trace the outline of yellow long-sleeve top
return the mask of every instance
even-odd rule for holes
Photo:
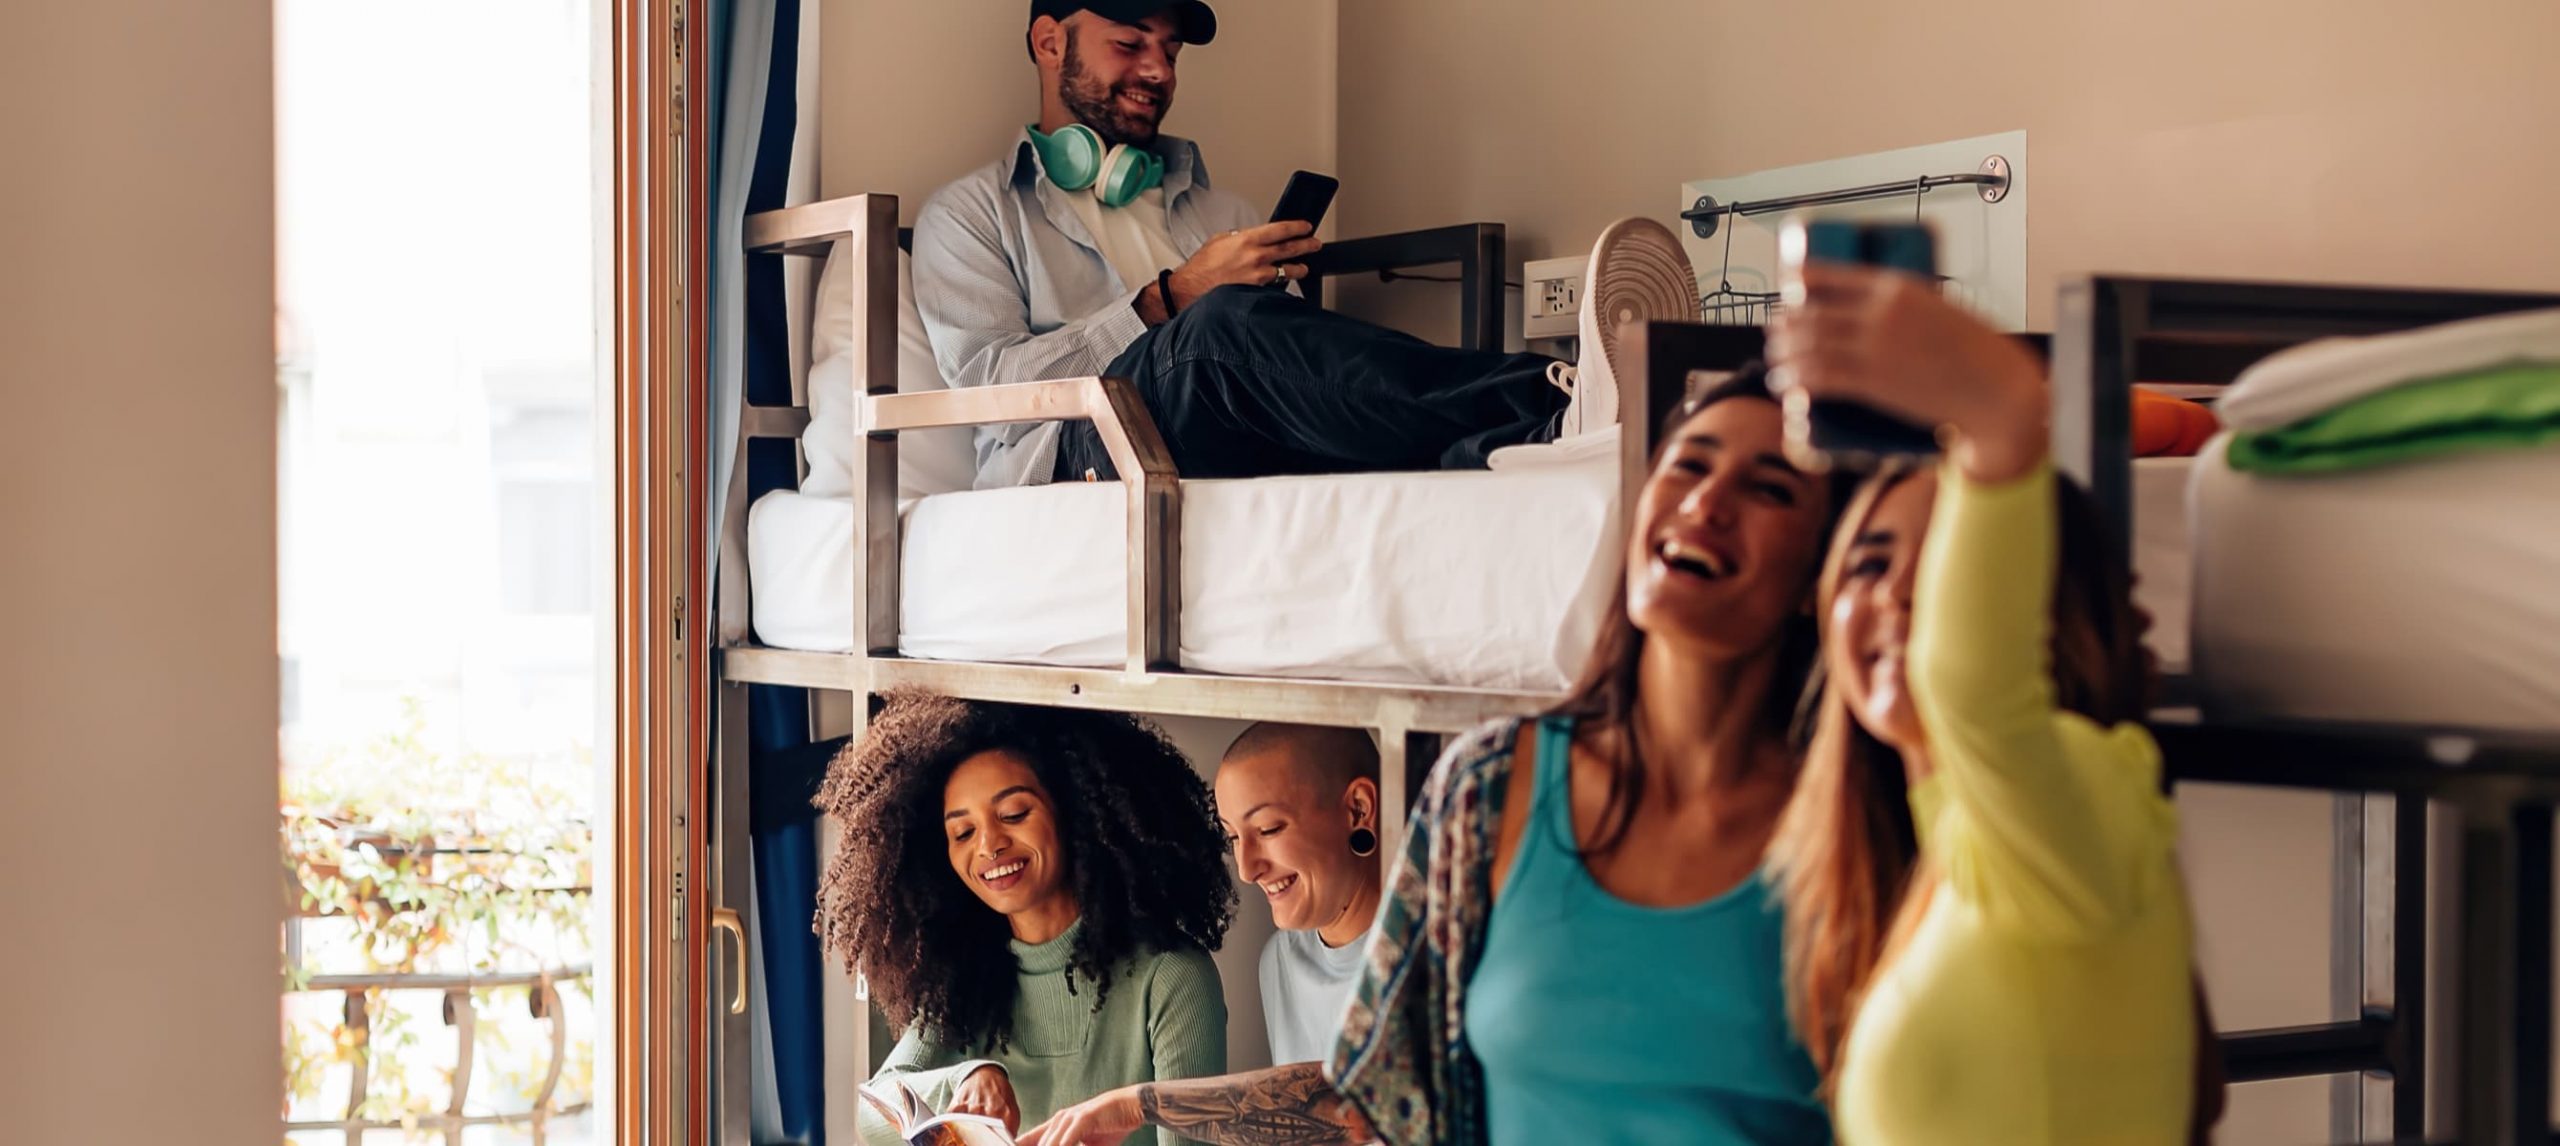
[[[2133,723],[2107,728],[2056,708],[2047,648],[2057,553],[2054,480],[2050,467],[2002,485],[1972,484],[1947,465],[1917,578],[1906,672],[1936,772],[1910,792],[1932,895],[1910,941],[1878,971],[1845,1044],[1834,1111],[1841,1140],[1854,1146],[2033,1146],[2045,1143],[2177,1144],[2187,1140],[2195,1041],[2189,910],[2174,858],[2175,812],[2159,790],[2160,753],[2148,733]]]

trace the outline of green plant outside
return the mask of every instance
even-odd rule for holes
[[[360,749],[323,754],[285,769],[280,806],[284,864],[302,941],[299,961],[287,950],[285,990],[300,993],[319,975],[493,975],[560,971],[588,963],[593,839],[586,752],[551,759],[444,753],[430,746],[419,707],[411,703],[402,729]],[[345,1112],[342,1068],[363,1064],[370,1079],[357,1117],[405,1124],[445,1110],[454,1082],[455,1032],[437,1020],[435,993],[395,986],[362,988],[367,1038],[345,1023],[335,992],[325,1007],[289,1008],[283,1049],[292,1117],[336,1118]],[[583,1101],[593,1092],[593,983],[584,976],[557,981],[565,1005],[557,1019],[537,1018],[533,987],[473,987],[467,995],[476,1019],[471,1108],[492,1111],[526,1110],[539,1095],[551,1056],[549,1021],[570,1022],[553,1109]]]

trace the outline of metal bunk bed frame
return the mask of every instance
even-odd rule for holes
[[[857,269],[852,301],[865,457],[855,468],[854,498],[862,507],[864,557],[855,563],[854,600],[862,653],[812,653],[738,644],[720,650],[723,707],[748,684],[788,685],[874,696],[896,688],[921,688],[974,699],[1166,715],[1308,723],[1373,729],[1381,740],[1383,801],[1401,810],[1444,737],[1496,717],[1533,711],[1556,699],[1543,693],[1415,685],[1192,673],[1179,664],[1181,483],[1149,413],[1126,381],[1089,378],[901,394],[897,392],[897,197],[862,195],[758,214],[745,222],[748,252],[820,257],[840,249]],[[910,429],[1081,419],[1093,423],[1128,489],[1127,656],[1120,670],[910,659],[898,655],[897,433]],[[1333,243],[1309,261],[1308,296],[1320,301],[1324,277],[1455,264],[1461,284],[1461,340],[1475,347],[1502,346],[1504,228],[1478,223]],[[796,439],[810,420],[805,406],[747,406],[741,425],[747,439]],[[744,505],[732,504],[724,557],[743,566]],[[745,569],[723,568],[723,585],[745,592]]]
[[[2440,1020],[2460,1070],[2451,1111],[2460,1143],[2550,1142],[2554,811],[2560,804],[2560,737],[2494,731],[2327,722],[2269,722],[2215,711],[2163,710],[2152,721],[2171,780],[2337,792],[2333,862],[2332,1023],[2226,1034],[2224,1044],[2233,1081],[2343,1074],[2331,1095],[2333,1140],[2425,1141],[2427,1059],[2428,806],[2446,805],[2455,823],[2454,1013]],[[2130,389],[2134,381],[2228,383],[2249,364],[2291,345],[2321,337],[2381,333],[2486,315],[2560,306],[2560,296],[2101,276],[2064,283],[2052,343],[2055,453],[2060,466],[2087,485],[2124,541],[2131,527]]]

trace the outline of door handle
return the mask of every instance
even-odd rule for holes
[[[725,932],[734,937],[737,953],[735,972],[731,980],[732,990],[728,1008],[730,1014],[744,1014],[747,1009],[747,954],[746,939],[740,915],[736,910],[728,908],[715,908],[712,913],[712,926],[716,932]]]

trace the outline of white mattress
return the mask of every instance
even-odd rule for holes
[[[1583,462],[1500,471],[1383,474],[1184,483],[1182,665],[1199,671],[1555,691],[1580,667],[1580,651],[1558,649],[1558,629],[1571,609],[1606,586],[1585,586],[1611,499],[1616,459],[1605,453]],[[908,508],[902,550],[901,651],[913,657],[1103,667],[1125,662],[1125,501],[1119,484],[1070,484],[934,495]],[[857,517],[850,501],[781,491],[758,500],[749,517],[754,629],[767,645],[833,653],[852,648],[851,573]]]
[[[2560,448],[2488,453],[2322,477],[2267,477],[2237,473],[2222,463],[2219,440],[2196,465],[2189,504],[2196,531],[2194,669],[2206,708],[2217,715],[2343,719],[2545,731],[2560,730]]]
[[[1561,690],[1579,668],[1590,625],[1560,639],[1565,617],[1604,608],[1613,563],[1593,561],[1614,474],[1613,455],[1498,472],[1390,474],[1185,483],[1183,665],[1230,674],[1433,683],[1469,687]],[[1095,667],[1124,661],[1124,511],[1120,486],[1072,484],[938,495],[908,507],[902,562],[901,652],[914,657]],[[769,646],[831,653],[852,649],[851,566],[857,517],[849,500],[776,491],[750,510],[749,545],[756,635]],[[2156,618],[2149,642],[2170,671],[2185,668],[2191,575],[2186,507],[2189,459],[2144,459],[2134,463],[2136,598]],[[1519,545],[1519,537],[1547,537],[1543,546]]]

